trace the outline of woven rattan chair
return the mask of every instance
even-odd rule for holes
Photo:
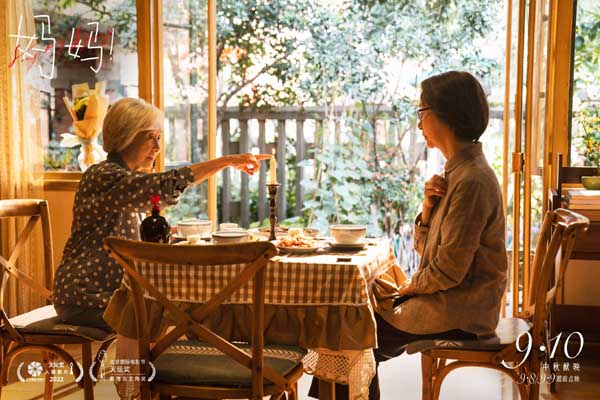
[[[29,218],[18,238],[16,245],[7,258],[0,255],[2,278],[0,289],[0,394],[2,387],[8,383],[8,372],[13,360],[21,353],[34,350],[42,352],[47,372],[51,369],[51,361],[57,356],[72,366],[76,381],[84,390],[84,399],[89,400],[94,398],[93,388],[94,382],[89,372],[92,365],[92,344],[97,343],[100,347],[96,355],[92,374],[96,374],[100,365],[100,359],[115,338],[115,334],[95,328],[64,324],[58,318],[51,302],[51,291],[54,269],[48,205],[44,200],[24,199],[20,200],[0,200],[0,219]],[[17,316],[9,318],[5,310],[4,304],[6,287],[10,278],[16,278],[19,282],[46,299],[47,305]],[[22,254],[25,244],[39,221],[41,223],[44,251],[44,272],[45,282],[41,284],[16,267],[18,258]],[[82,345],[82,365],[78,363],[72,355],[64,349],[64,345]],[[53,386],[50,373],[46,373],[44,399],[52,399]]]
[[[227,245],[179,246],[139,242],[108,237],[104,242],[105,249],[124,268],[127,278],[126,282],[134,298],[137,332],[141,332],[138,339],[142,370],[142,376],[151,377],[153,365],[156,373],[151,382],[141,383],[142,399],[149,399],[157,393],[163,398],[177,397],[211,399],[262,399],[266,394],[277,400],[286,394],[291,399],[297,399],[297,381],[303,373],[301,361],[306,353],[304,349],[293,346],[264,345],[264,320],[265,270],[269,259],[277,253],[276,248],[269,242],[257,242]],[[192,312],[173,302],[151,284],[139,271],[140,263],[150,263],[165,271],[177,265],[192,265],[196,268],[206,268],[214,265],[243,264],[243,269],[215,295]],[[233,343],[224,339],[200,323],[207,315],[218,311],[218,307],[234,293],[251,282],[253,283],[252,298],[252,315],[247,316],[252,325],[252,336],[247,343]],[[174,322],[174,328],[151,341],[145,299],[149,296],[162,304]],[[181,336],[190,331],[201,340],[178,340]]]
[[[537,400],[539,395],[540,364],[546,357],[543,349],[550,349],[547,339],[547,323],[549,310],[554,300],[559,282],[553,285],[552,280],[557,255],[561,252],[560,271],[564,270],[575,241],[575,237],[589,227],[589,219],[565,209],[558,209],[546,213],[537,245],[533,265],[534,274],[531,281],[529,305],[522,314],[514,318],[501,319],[494,336],[488,339],[467,341],[425,340],[414,342],[407,346],[406,351],[410,355],[421,351],[423,386],[422,399],[427,400],[438,399],[444,378],[453,370],[463,367],[484,367],[498,370],[510,376],[517,385],[522,399]],[[530,354],[525,359],[525,353],[517,351],[517,340],[521,349],[527,348],[529,338],[531,346]],[[534,378],[532,383],[522,383],[522,376]],[[561,271],[558,276],[565,276]],[[457,360],[448,363],[447,360]]]

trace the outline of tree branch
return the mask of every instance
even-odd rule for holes
[[[253,77],[243,81],[228,92],[221,94],[217,100],[217,103],[223,105],[221,106],[226,106],[231,99],[236,94],[242,89],[249,84],[253,82],[261,75],[276,64],[286,58],[288,54],[283,54],[272,62],[271,64],[266,65],[257,72]]]
[[[94,1],[88,0],[89,1],[81,0],[77,0],[77,3],[84,5],[90,8],[90,10],[99,14],[103,17],[111,17],[111,13],[103,9],[98,8],[97,4],[94,3]]]

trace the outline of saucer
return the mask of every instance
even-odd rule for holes
[[[328,242],[329,246],[333,249],[340,250],[362,250],[366,248],[367,244],[366,240],[365,242],[358,243],[352,244],[347,244],[332,242]]]

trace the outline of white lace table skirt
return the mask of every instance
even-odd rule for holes
[[[346,384],[349,386],[349,398],[352,400],[368,400],[369,394],[369,386],[374,375],[376,366],[372,349],[353,351],[355,350],[338,351],[334,351],[326,349],[309,349],[308,353],[303,360],[304,369],[306,373],[311,374],[320,379],[331,382]]]
[[[326,349],[310,349],[303,360],[304,371],[322,380],[349,385],[349,396],[351,400],[368,400],[369,386],[374,375],[376,366],[372,350],[370,349],[354,351],[334,351]],[[119,335],[117,339],[116,358],[120,360],[134,360],[139,359],[136,340]],[[132,400],[139,396],[139,382],[131,380],[114,381],[120,400]],[[131,374],[139,373],[139,367],[132,366]]]

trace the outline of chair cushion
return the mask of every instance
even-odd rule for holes
[[[484,351],[497,351],[516,341],[521,334],[530,330],[532,324],[520,318],[505,318],[500,320],[495,332],[491,337],[475,340],[467,340],[463,341],[457,340],[432,339],[415,341],[407,345],[406,350],[407,354],[412,354],[428,350],[437,349],[473,350]]]
[[[156,369],[156,381],[173,384],[201,386],[242,387],[250,387],[252,382],[251,370],[245,367],[225,355],[213,346],[207,343],[198,341],[179,341],[170,347],[155,360],[154,365]],[[264,360],[265,364],[284,376],[297,367],[306,353],[304,349],[292,346],[266,345],[264,349]],[[250,355],[251,345],[235,343],[240,348]]]
[[[9,319],[13,326],[22,334],[36,334],[65,335],[82,337],[94,341],[105,341],[116,335],[98,328],[74,325],[67,324],[59,320],[53,305],[47,305]]]

